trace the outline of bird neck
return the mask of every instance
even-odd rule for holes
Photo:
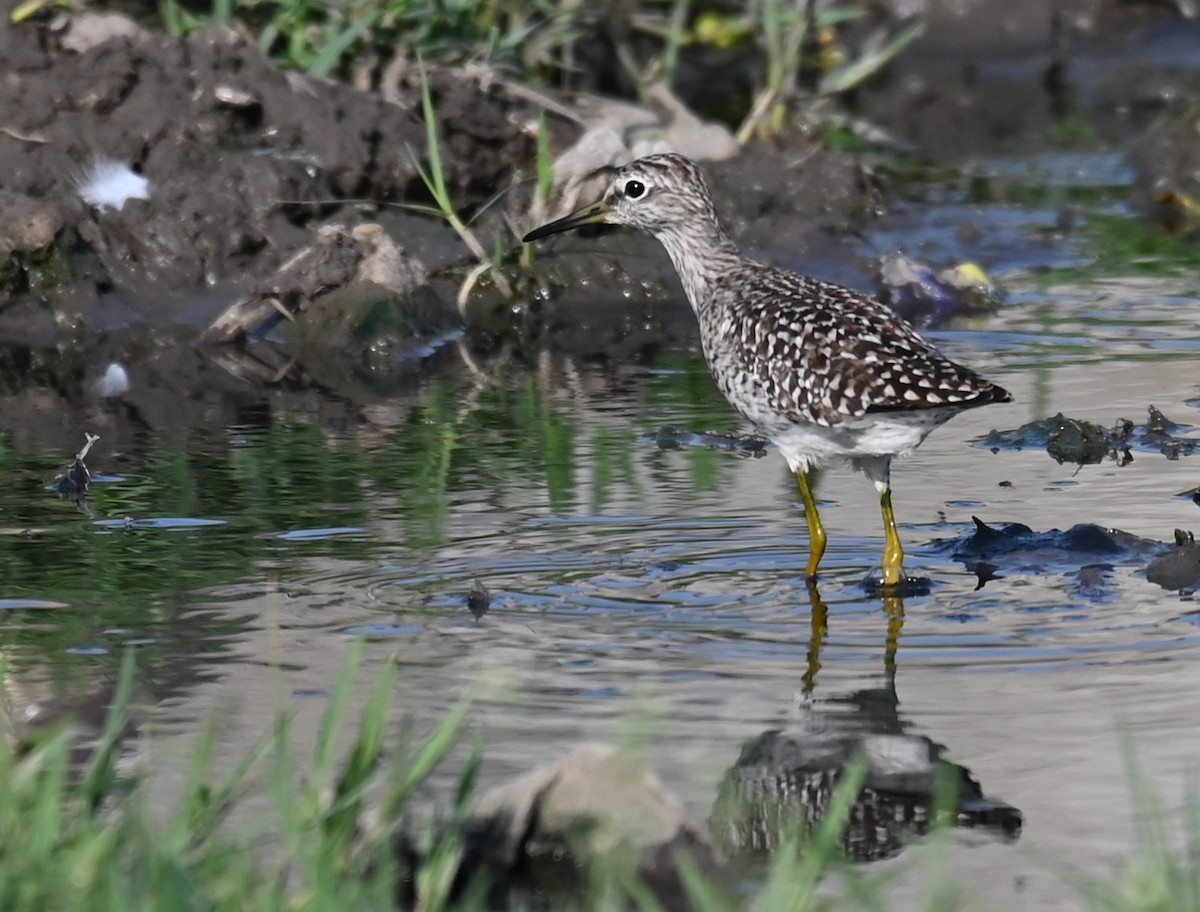
[[[667,251],[680,278],[692,308],[698,313],[711,297],[707,292],[716,280],[744,262],[742,255],[719,223],[705,220],[679,226],[673,226],[654,233]]]

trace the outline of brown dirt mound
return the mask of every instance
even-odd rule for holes
[[[120,17],[84,15],[45,25],[0,23],[0,72],[5,73],[0,99],[0,166],[5,194],[0,199],[0,249],[31,250],[44,240],[46,225],[60,226],[67,247],[77,235],[95,252],[108,283],[131,290],[183,290],[211,284],[235,272],[263,273],[308,239],[310,223],[330,217],[344,200],[394,201],[426,195],[408,151],[424,152],[425,137],[416,85],[400,86],[400,104],[336,83],[280,70],[249,39],[224,28],[181,39],[145,32]],[[515,159],[528,159],[532,149],[497,95],[448,74],[434,73],[430,80],[437,100],[449,181],[457,190],[482,197],[507,180]],[[119,211],[94,209],[78,199],[77,183],[97,158],[124,162],[151,182],[151,199],[130,201]]]

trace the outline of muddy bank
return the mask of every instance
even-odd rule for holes
[[[65,280],[129,296],[169,296],[168,320],[206,319],[210,314],[181,314],[188,291],[265,275],[310,241],[317,226],[336,219],[352,227],[395,205],[431,202],[413,158],[423,159],[426,144],[417,67],[399,67],[379,93],[281,70],[242,34],[222,28],[179,39],[149,32],[118,16],[84,14],[19,25],[0,23],[0,63],[7,75],[0,97],[1,252],[11,264],[3,278],[6,288],[42,291]],[[1026,0],[1017,4],[931,2],[914,11],[897,4],[857,28],[920,20],[921,40],[853,95],[855,113],[925,156],[948,161],[1045,142],[1072,117],[1111,142],[1141,130],[1174,97],[1194,92],[1200,82],[1200,38],[1164,5],[1083,0],[1063,5]],[[638,104],[576,99],[517,85],[485,65],[429,70],[448,189],[461,212],[492,202],[472,226],[485,247],[512,251],[529,210],[537,117],[547,109],[555,155],[598,127],[618,133],[616,150],[580,147],[597,167],[664,143],[704,159],[726,158],[738,151],[721,125],[697,120],[680,101],[702,111],[714,71],[701,78],[699,51],[685,52],[676,98],[661,91]],[[713,171],[733,233],[753,252],[781,261],[833,261],[826,271],[835,280],[865,279],[870,270],[845,252],[843,236],[887,209],[886,187],[855,156],[833,153],[795,132],[770,143],[752,143]],[[121,207],[85,204],[78,190],[97,159],[125,163],[149,183],[148,199],[133,199]],[[442,228],[411,225],[395,240],[432,269],[471,263],[461,244],[445,250]],[[530,282],[530,291],[554,285],[553,269],[548,282]],[[645,282],[635,272],[626,287]]]
[[[192,347],[204,326],[241,295],[259,286],[336,216],[353,223],[370,220],[384,204],[426,198],[410,151],[423,149],[425,137],[415,80],[397,104],[344,85],[281,71],[243,36],[221,29],[180,40],[134,28],[127,20],[85,16],[15,27],[5,18],[0,24],[0,64],[6,75],[0,98],[0,252],[8,254],[3,283],[12,292],[0,300],[0,410],[6,426],[45,445],[74,444],[84,425],[129,448],[151,426],[218,426],[270,410],[287,392],[309,390],[320,375],[327,390],[343,388],[360,404],[403,388],[410,372],[401,359],[365,359],[362,345],[338,352],[333,364],[291,372],[281,390],[248,384],[219,357]],[[529,158],[531,143],[499,94],[444,73],[432,73],[447,181],[465,199],[480,199],[509,178],[512,162]],[[149,183],[148,199],[131,199],[119,208],[84,203],[78,189],[97,159],[125,163]],[[106,397],[95,385],[111,364],[128,373],[128,389]],[[391,378],[371,395],[372,384],[385,372]],[[282,365],[298,357],[285,352]]]
[[[226,29],[179,39],[148,32],[119,17],[80,15],[20,26],[0,22],[0,63],[7,75],[0,101],[0,252],[7,256],[0,316],[0,408],[8,423],[58,446],[74,444],[82,424],[125,440],[159,424],[221,424],[270,407],[274,390],[330,389],[361,407],[393,394],[463,329],[455,298],[473,264],[462,242],[440,219],[406,213],[404,205],[431,203],[417,167],[426,147],[419,74],[413,67],[381,95],[280,70],[247,38]],[[567,353],[630,357],[694,333],[665,256],[628,236],[581,241],[578,254],[549,252],[522,278],[521,303],[500,300],[486,276],[475,284],[471,344],[486,353],[506,339],[562,338]],[[464,211],[499,197],[471,227],[489,249],[512,250],[531,194],[527,184],[539,105],[515,93],[487,69],[430,70],[429,76],[447,188]],[[765,236],[792,211],[829,212],[860,206],[856,166],[851,156],[828,153],[813,166],[828,176],[823,187],[799,182],[782,198],[763,176],[797,168],[798,150],[762,148],[728,179],[725,203],[740,202],[739,230],[752,223]],[[302,276],[288,268],[331,232],[344,238],[378,223],[419,280],[377,295],[350,293],[352,305],[324,306],[324,296],[355,275],[360,262],[326,258]],[[248,339],[227,351],[192,346],[215,317],[237,301],[289,310],[300,322],[251,322]],[[89,171],[98,160],[128,165],[145,189],[121,205],[80,198]],[[101,397],[94,384],[112,364],[128,373],[129,390]],[[630,289],[618,307],[596,307],[595,285]],[[558,118],[551,129],[567,147],[584,129],[568,118]],[[643,115],[622,109],[605,117],[636,124]]]
[[[35,221],[55,222],[66,235],[59,246],[67,256],[85,250],[98,261],[97,285],[145,293],[188,291],[270,268],[307,240],[310,227],[358,200],[382,203],[426,198],[410,150],[423,150],[425,137],[415,85],[400,86],[397,104],[338,83],[284,72],[267,59],[250,40],[228,29],[211,30],[182,40],[137,29],[109,36],[101,17],[79,16],[55,26],[0,26],[0,63],[8,77],[0,101],[0,169],[4,174],[4,211],[37,210],[42,218],[5,219],[7,248],[25,250],[40,238],[20,236],[21,225]],[[448,183],[467,203],[506,183],[515,161],[529,159],[533,146],[509,114],[512,104],[482,86],[437,71],[429,76],[439,111]],[[85,205],[77,190],[96,159],[125,163],[150,183],[149,200],[133,199],[121,208]]]
[[[23,428],[39,416],[56,444],[78,438],[77,422],[98,408],[93,383],[114,362],[129,373],[132,391],[103,406],[108,416],[131,409],[137,426],[212,420],[270,407],[270,390],[329,389],[360,408],[391,394],[441,357],[457,365],[459,342],[479,356],[507,350],[532,357],[546,345],[567,356],[625,361],[696,341],[694,324],[664,253],[645,238],[617,230],[557,239],[519,266],[516,238],[530,223],[536,123],[545,110],[555,156],[582,160],[547,205],[566,206],[596,192],[587,171],[666,143],[707,161],[720,211],[749,255],[860,288],[876,287],[874,254],[854,238],[886,218],[896,189],[887,155],[840,152],[799,131],[733,148],[728,127],[692,114],[704,106],[698,54],[686,52],[675,95],[659,92],[637,104],[530,90],[481,65],[429,70],[447,186],[461,212],[483,211],[470,225],[484,247],[501,255],[514,295],[506,300],[486,272],[473,277],[470,294],[455,303],[475,264],[463,243],[441,220],[402,208],[431,202],[417,168],[427,144],[418,70],[400,67],[378,92],[283,71],[236,31],[219,29],[179,39],[147,31],[120,17],[81,14],[16,25],[0,20],[0,64],[7,73],[0,96],[0,288],[0,385],[5,413]],[[953,3],[922,5],[925,32],[920,41],[850,100],[866,120],[884,127],[924,158],[954,159],[1041,142],[1074,113],[1120,140],[1161,108],[1132,98],[1153,82],[1095,75],[1101,62],[1185,87],[1197,68],[1181,53],[1150,60],[1151,52],[1197,40],[1164,5],[1094,1],[1068,15],[1039,3],[977,4],[968,16]],[[355,288],[333,308],[318,306],[337,285],[315,271],[286,286],[287,266],[329,231],[351,234],[383,230],[422,282],[373,296]],[[148,190],[120,206],[84,202],[79,189],[97,159],[129,165]],[[233,303],[250,301],[263,315],[229,351],[191,349],[204,329]],[[905,22],[911,11],[886,9],[878,15]]]

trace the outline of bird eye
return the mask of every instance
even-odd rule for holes
[[[637,199],[644,195],[646,188],[642,182],[635,180],[631,180],[626,183],[624,188],[626,196],[631,199]]]

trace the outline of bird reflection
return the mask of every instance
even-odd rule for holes
[[[801,693],[806,698],[811,696],[815,688],[817,675],[821,667],[820,655],[828,630],[828,607],[815,584],[809,584],[807,588],[810,609],[811,633],[805,672],[802,677]],[[885,595],[882,599],[884,612],[887,618],[887,630],[884,657],[885,679],[892,684],[893,693],[896,670],[896,657],[904,619],[903,597]]]
[[[745,744],[738,759],[723,780],[712,815],[711,829],[720,846],[732,856],[748,857],[770,852],[789,836],[819,823],[847,766],[858,755],[866,761],[866,778],[854,803],[841,841],[848,856],[861,861],[893,856],[910,839],[928,831],[938,805],[953,825],[983,828],[1009,840],[1019,835],[1023,819],[1019,809],[987,798],[968,768],[945,759],[943,746],[909,731],[909,723],[901,717],[895,683],[898,648],[904,621],[903,599],[895,596],[882,600],[886,623],[882,686],[819,699],[814,696],[829,624],[829,609],[814,585],[807,588],[812,628],[797,714],[786,727],[769,730]],[[937,805],[935,797],[949,794],[954,799]]]

